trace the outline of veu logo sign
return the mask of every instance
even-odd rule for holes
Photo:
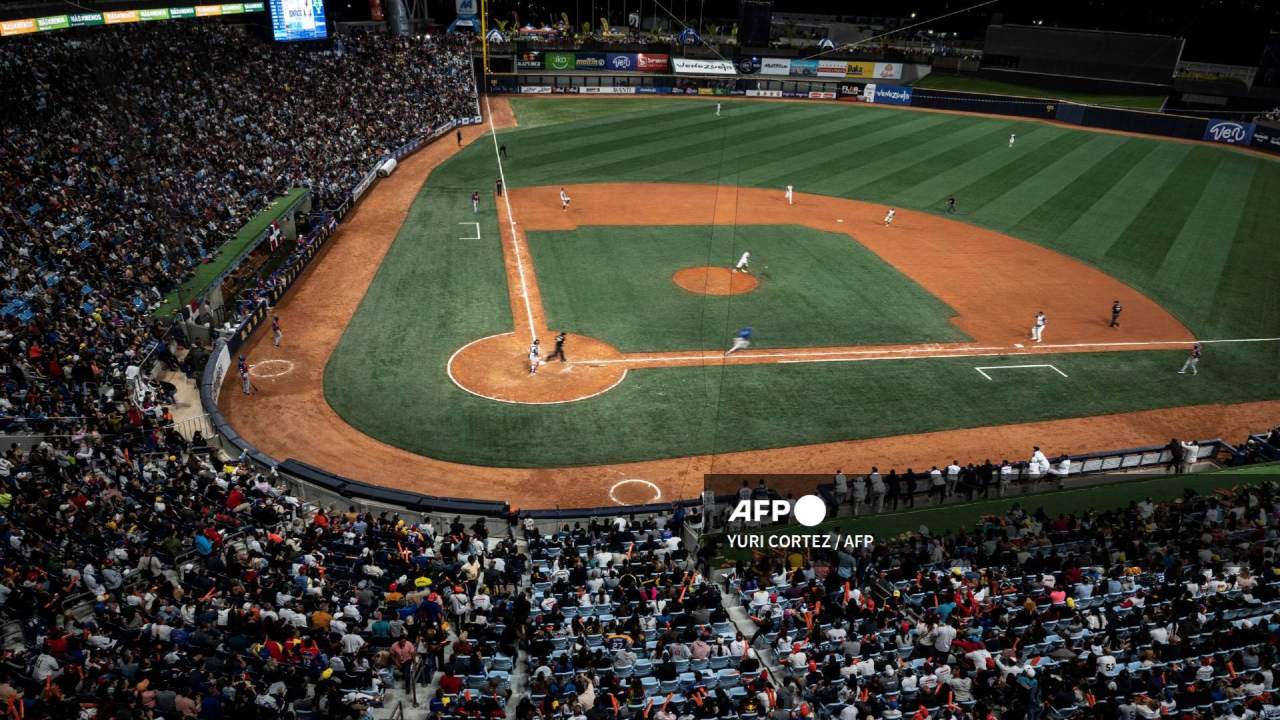
[[[796,522],[807,527],[816,526],[825,519],[827,510],[825,500],[815,495],[804,495],[792,505],[790,501],[779,499],[740,500],[727,519],[731,522],[736,521],[758,522],[763,520],[774,522],[786,519],[789,514]]]
[[[1229,122],[1219,123],[1209,128],[1209,132],[1213,139],[1218,141],[1233,142],[1244,142],[1247,134],[1245,127],[1239,123]]]

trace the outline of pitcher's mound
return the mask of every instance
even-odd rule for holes
[[[735,295],[750,292],[757,287],[758,282],[755,277],[747,273],[738,272],[726,267],[694,267],[679,270],[672,277],[673,282],[686,291],[702,295]]]

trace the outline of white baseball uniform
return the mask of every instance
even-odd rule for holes
[[[1011,133],[1009,140],[1009,144],[1008,145],[1011,149],[1014,145],[1016,137],[1016,134]]]
[[[563,189],[562,189],[559,194],[562,205],[562,210],[566,210],[570,203],[571,199]]]
[[[716,116],[720,116],[721,112],[721,103],[717,103],[716,106]]]
[[[744,252],[735,266],[735,270],[746,272],[748,269],[750,253],[748,252]]]
[[[536,374],[536,372],[540,363],[539,352],[539,346],[536,342],[531,345],[529,352],[530,374]]]
[[[893,221],[896,215],[896,211],[893,209],[889,209],[885,217],[884,222],[886,226],[890,225]]]
[[[793,186],[789,184],[786,188],[786,192],[785,197],[789,205],[795,204],[793,202]]]
[[[1042,334],[1047,321],[1045,314],[1041,312],[1036,315],[1034,323],[1031,332],[1032,339],[1036,342],[1042,342]]]

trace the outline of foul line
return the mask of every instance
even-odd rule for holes
[[[994,380],[984,370],[1016,369],[1025,368],[1049,368],[1056,372],[1064,378],[1069,376],[1051,364],[1027,364],[1023,365],[987,366],[978,366],[974,368],[977,372],[990,381]]]
[[[537,330],[535,325],[526,283],[523,261],[517,236],[513,213],[509,199],[509,192],[504,191],[502,195],[506,206],[511,237],[516,259],[521,291],[531,336],[536,338]],[[489,97],[485,95],[485,101],[486,111],[488,115],[499,173],[504,189],[508,187],[504,172],[496,136],[496,127],[490,105]]]
[[[781,358],[802,358],[778,360],[779,364],[830,362],[855,362],[875,360],[987,357],[1006,355],[1052,354],[1044,351],[1055,349],[1068,349],[1173,345],[1186,346],[1193,342],[1213,344],[1269,342],[1280,342],[1280,337],[1201,340],[1140,341],[1055,344],[1041,344],[1028,347],[1010,346],[960,346],[950,349],[940,343],[911,347],[871,349],[844,349],[818,348],[812,351],[786,350],[775,352],[760,352],[726,356],[721,353],[660,356],[629,356],[617,359],[583,360],[572,361],[568,364],[597,365],[622,363],[662,365],[666,363],[718,361],[735,364],[749,364],[753,361]]]

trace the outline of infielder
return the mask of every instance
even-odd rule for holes
[[[786,185],[786,191],[785,196],[787,201],[789,205],[793,205],[793,185]]]
[[[1009,140],[1008,147],[1013,149],[1015,142],[1016,138],[1016,134],[1011,133]]]
[[[742,254],[734,269],[741,272],[749,273],[748,265],[749,266],[750,253],[747,251]]]
[[[273,340],[273,345],[278,348],[281,344],[283,334],[278,315],[274,315],[272,321],[272,327],[271,325]]]
[[[1036,342],[1042,342],[1042,335],[1044,328],[1047,323],[1047,319],[1043,311],[1039,311],[1036,315],[1031,332],[1032,339]]]
[[[1119,300],[1115,300],[1111,309],[1111,321],[1109,327],[1120,327],[1119,318],[1123,309]]]
[[[532,342],[529,351],[530,375],[535,375],[540,364],[540,350],[539,341],[536,337]]]
[[[239,355],[238,364],[238,371],[242,381],[242,390],[245,395],[251,394],[252,390],[252,384],[250,380],[249,369],[246,359],[244,355]]]
[[[473,213],[478,213],[478,208],[480,199],[480,195],[478,191],[473,191],[471,198],[473,206]]]
[[[752,335],[752,331],[750,327],[744,327],[738,331],[733,341],[732,347],[725,352],[726,356],[735,352],[749,347]]]
[[[896,209],[890,208],[887,213],[884,219],[884,224],[886,227],[891,225],[896,215]]]
[[[562,204],[562,210],[567,210],[569,206],[571,199],[567,194],[564,188],[562,187],[559,193],[560,200]]]
[[[1201,343],[1195,342],[1181,370],[1178,370],[1179,374],[1185,374],[1190,370],[1191,374],[1198,375],[1198,366],[1201,356]]]

